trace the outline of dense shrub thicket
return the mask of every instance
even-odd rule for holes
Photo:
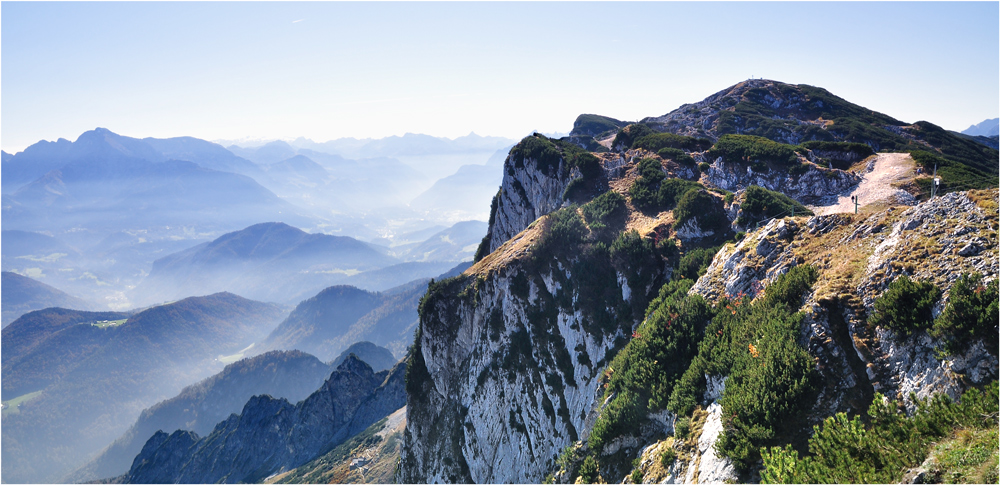
[[[868,319],[870,325],[888,327],[905,337],[919,331],[929,329],[934,321],[932,311],[934,304],[940,299],[941,291],[933,283],[913,280],[905,275],[901,275],[890,283],[887,289],[874,303],[874,312]]]
[[[696,218],[700,229],[704,231],[712,230],[718,233],[727,232],[729,222],[724,211],[722,201],[703,189],[689,189],[678,199],[676,207],[673,212],[675,229],[680,227],[691,219]]]
[[[661,168],[660,160],[647,158],[640,161],[638,166],[639,176],[630,188],[628,192],[637,208],[644,210],[658,212],[664,210],[671,210],[676,206],[680,198],[690,190],[704,188],[700,183],[677,178],[671,178],[667,179]]]
[[[937,154],[929,152],[924,149],[912,149],[908,151],[912,157],[929,175],[936,168],[938,176],[941,180],[936,193],[940,194],[960,190],[993,188],[997,186],[997,175],[991,175],[972,167],[945,158]],[[931,189],[932,178],[919,178],[917,182],[924,196],[929,196]]]
[[[793,199],[783,194],[755,185],[751,185],[746,189],[743,203],[740,207],[742,211],[736,222],[743,227],[772,218],[777,217],[795,215],[813,215],[812,211]]]
[[[675,383],[697,351],[697,345],[703,336],[705,327],[714,315],[714,309],[698,295],[686,295],[694,281],[689,279],[678,279],[665,284],[661,289],[658,297],[650,303],[645,321],[635,330],[632,339],[613,359],[606,372],[608,379],[605,396],[613,398],[596,422],[589,438],[591,449],[600,450],[610,439],[633,432],[648,413],[663,409]]]
[[[929,400],[917,400],[917,411],[909,418],[894,404],[878,394],[869,408],[867,421],[856,415],[852,420],[843,412],[826,419],[822,426],[817,425],[809,442],[809,456],[802,457],[789,446],[783,448],[775,447],[762,451],[763,465],[760,478],[763,483],[899,483],[906,469],[919,465],[926,458],[932,443],[963,429],[996,429],[998,425],[998,381],[994,381],[983,390],[971,389],[965,392],[958,403],[952,402],[945,394],[938,394]],[[979,480],[973,477],[971,483],[983,483],[982,479],[989,475],[990,483],[996,480],[996,461]],[[996,452],[995,441],[991,447]]]
[[[610,242],[608,238],[614,235],[619,228],[624,224],[627,211],[625,198],[616,192],[608,191],[582,206],[581,210],[586,221],[591,230],[597,235],[598,239]]]
[[[817,277],[817,272],[811,266],[797,266],[776,280],[755,304],[746,294],[725,298],[714,308],[698,295],[687,295],[694,279],[678,277],[662,287],[659,296],[650,303],[645,320],[634,332],[631,340],[615,357],[604,373],[607,380],[605,396],[611,400],[596,422],[589,439],[590,448],[598,453],[613,438],[634,432],[650,412],[666,408],[678,413],[678,434],[706,388],[705,375],[729,376],[722,398],[726,431],[719,443],[719,450],[745,468],[757,461],[761,446],[777,444],[801,428],[803,414],[814,397],[817,385],[813,359],[797,342],[803,316],[795,311]]]
[[[616,148],[631,148],[635,141],[645,136],[657,133],[647,125],[639,123],[635,123],[624,127],[617,134],[611,145]]]
[[[757,162],[772,163],[783,166],[791,166],[798,163],[795,146],[779,143],[763,137],[748,135],[723,135],[708,152],[711,157],[722,157],[724,162],[731,163],[746,163]]]
[[[719,441],[719,451],[746,470],[759,458],[759,447],[776,444],[793,436],[800,429],[804,412],[809,406],[817,388],[813,359],[797,341],[804,315],[795,311],[801,305],[801,298],[815,280],[817,273],[811,266],[796,266],[767,287],[764,297],[751,304],[750,296],[733,295],[718,302],[716,315],[705,331],[698,353],[672,390],[667,407],[680,415],[690,415],[706,387],[705,376],[728,376],[721,401],[726,432]]]
[[[668,133],[650,133],[634,139],[630,147],[634,149],[641,148],[655,152],[665,148],[669,148],[690,151],[701,151],[709,149],[713,144],[710,140],[702,138],[698,138]]]
[[[815,141],[808,141],[800,144],[804,148],[815,151],[849,153],[856,153],[859,157],[864,158],[874,154],[874,150],[868,145],[863,143],[849,142]]]
[[[962,275],[951,288],[947,306],[935,321],[930,334],[943,340],[945,349],[948,353],[956,354],[965,350],[971,342],[981,338],[992,353],[997,356],[997,336],[1000,320],[998,280],[994,279],[989,284],[984,284],[982,275],[978,273]]]
[[[692,156],[680,149],[667,147],[657,150],[657,155],[664,159],[669,159],[681,164],[689,166],[694,166],[696,162]]]

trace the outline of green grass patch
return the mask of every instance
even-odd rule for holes
[[[42,394],[42,391],[37,391],[22,395],[8,401],[3,401],[3,406],[2,415],[6,416],[10,414],[20,414],[19,406],[22,404],[38,397]]]
[[[954,436],[937,444],[931,452],[933,460],[930,466],[937,483],[998,483],[998,477],[998,429],[974,429],[962,428],[957,431]]]
[[[116,320],[105,320],[97,321],[90,324],[99,328],[104,328],[115,327],[124,324],[128,319],[120,319]]]

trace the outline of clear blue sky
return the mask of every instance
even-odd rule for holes
[[[1000,2],[886,3],[648,3],[242,3],[238,2],[38,3],[3,2],[0,53],[0,145],[12,153],[41,139],[74,138],[97,125],[129,136],[194,136],[206,139],[253,137],[280,138],[303,136],[319,141],[343,137],[379,137],[410,132],[452,137],[475,133],[519,138],[531,130],[566,132],[579,113],[597,113],[628,120],[665,114],[684,103],[694,102],[752,76],[824,87],[843,98],[905,121],[927,120],[956,131],[998,115],[1000,84]]]

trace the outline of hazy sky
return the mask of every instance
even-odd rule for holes
[[[207,139],[307,137],[319,141],[343,137],[380,137],[410,132],[452,137],[475,133],[519,138],[532,130],[566,133],[579,113],[596,113],[627,120],[664,114],[684,103],[694,102],[752,76],[825,87],[840,97],[906,121],[927,120],[956,131],[998,115],[1000,84],[1000,2],[965,3],[814,3],[571,3],[243,3],[237,2],[39,3],[3,2],[0,48],[0,145],[13,153],[41,139],[74,138],[98,125],[124,135],[165,137],[187,135]]]

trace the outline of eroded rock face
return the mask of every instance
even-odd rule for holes
[[[557,166],[544,169],[539,166],[538,160],[526,158],[520,163],[516,163],[509,155],[504,164],[504,173],[494,223],[489,229],[490,245],[489,251],[493,252],[509,239],[523,230],[536,219],[561,207],[564,203],[563,195],[569,183],[581,175],[577,173],[564,173],[564,160],[560,159]]]
[[[705,275],[696,282],[690,291],[713,301],[725,296],[736,297],[741,294],[755,295],[769,283],[788,271],[797,262],[794,256],[789,250],[791,241],[799,229],[798,224],[789,219],[773,219],[759,230],[749,234],[737,244],[724,246],[715,256]]]
[[[889,229],[885,224],[863,224],[844,241],[849,244],[863,238],[874,239],[878,244],[866,262],[864,277],[856,288],[867,311],[872,312],[875,299],[885,291],[891,281],[904,274],[915,279],[929,281],[938,286],[944,293],[942,300],[935,308],[935,316],[945,308],[952,286],[962,274],[975,272],[983,275],[986,282],[998,277],[996,215],[987,213],[962,193],[950,193],[903,211]],[[877,330],[872,356],[871,376],[877,390],[892,397],[909,400],[911,391],[921,399],[942,391],[955,398],[971,384],[981,384],[996,378],[998,366],[997,356],[990,354],[981,343],[974,344],[962,354],[941,359],[936,356],[938,343],[922,332],[910,338],[901,338],[890,330],[881,328]],[[976,251],[962,250],[975,245]]]
[[[568,310],[555,304],[554,299],[567,297],[576,300],[580,295],[568,292],[555,274],[529,279],[526,299],[514,294],[515,279],[524,277],[522,266],[515,262],[485,276],[454,283],[456,288],[443,290],[450,297],[427,299],[433,307],[421,317],[420,354],[428,374],[419,393],[409,392],[407,425],[398,480],[402,482],[537,483],[553,468],[554,459],[563,448],[582,437],[599,389],[599,373],[633,323],[630,316],[624,316],[624,328],[597,332],[581,310]],[[457,296],[465,290],[467,297]]]
[[[738,476],[731,460],[718,455],[714,445],[718,440],[723,432],[722,413],[722,407],[718,402],[714,402],[707,407],[708,414],[698,441],[698,447],[696,461],[696,466],[689,466],[683,483],[721,483],[738,480]]]

